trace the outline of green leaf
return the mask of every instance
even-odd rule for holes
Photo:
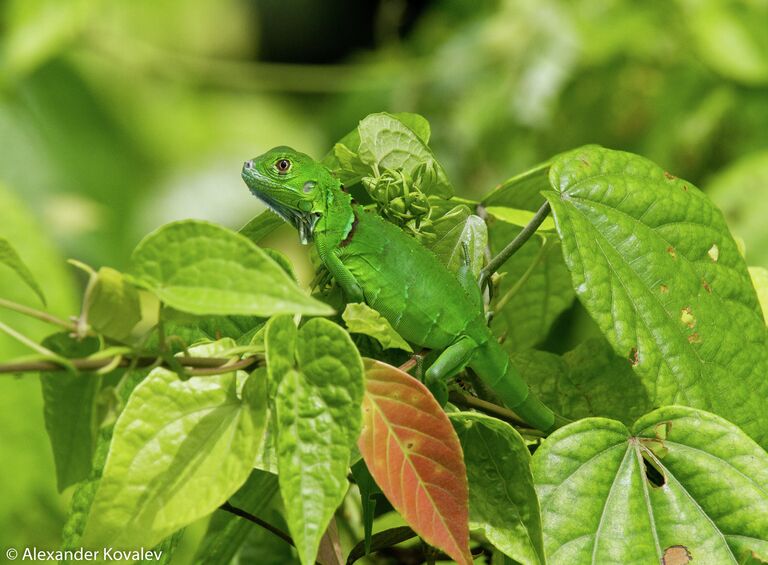
[[[469,549],[467,473],[459,440],[444,411],[423,384],[403,371],[382,362],[366,359],[366,391],[363,404],[363,427],[358,444],[360,451],[371,474],[389,501],[407,523],[428,543],[444,551],[461,565],[473,563]]]
[[[471,214],[465,205],[457,206],[434,222],[436,237],[428,246],[448,269],[455,273],[459,272],[460,268],[468,263],[473,276],[476,280],[483,266],[485,258],[485,253],[488,243],[488,234],[485,222],[478,216]],[[468,257],[464,253],[468,251]]]
[[[264,432],[266,405],[265,383],[242,372],[191,378],[183,382],[175,373],[161,368],[155,370],[135,389],[115,426],[113,440],[83,538],[83,546],[126,548],[151,547],[173,532],[210,513],[230,497],[247,479]],[[234,345],[231,339],[190,350],[193,354],[213,355]]]
[[[385,170],[402,170],[410,175],[420,165],[425,164],[436,173],[435,182],[431,184],[429,194],[434,194],[449,199],[453,193],[453,189],[442,166],[438,163],[431,151],[413,130],[393,116],[385,113],[369,114],[358,126],[360,138],[359,159],[372,168],[377,174]]]
[[[720,212],[696,187],[676,178],[649,161],[636,155],[596,148],[575,150],[558,158],[549,173],[555,191],[545,193],[552,206],[577,295],[619,355],[637,360],[634,365],[654,405],[682,404],[713,411],[731,419],[760,443],[768,445],[768,415],[763,402],[768,395],[766,329],[747,268]]]
[[[768,269],[761,267],[749,267],[748,269],[760,303],[764,319],[768,320]]]
[[[24,263],[9,242],[4,238],[0,237],[0,264],[3,264],[12,269],[37,295],[44,305],[46,302],[45,297],[41,289],[30,270]]]
[[[764,221],[768,212],[768,150],[761,150],[750,154],[740,159],[716,175],[706,186],[706,193],[722,210],[733,233],[744,239],[746,246],[746,255],[749,263],[768,267],[768,224]]]
[[[547,352],[531,350],[514,354],[511,359],[513,364],[520,372],[538,398],[557,413],[574,420],[590,416],[602,416],[618,420],[628,425],[650,410],[653,406],[638,376],[631,368],[631,360],[618,357],[604,338],[591,338],[561,357]]]
[[[125,280],[122,273],[107,267],[103,267],[96,274],[89,287],[85,301],[85,314],[88,324],[97,332],[119,341],[128,341],[136,324],[141,320],[141,308],[138,290],[129,282]]]
[[[535,211],[546,201],[540,193],[550,188],[548,177],[551,164],[550,160],[512,177],[500,184],[483,199],[481,203],[484,207],[510,207],[525,210]]]
[[[376,483],[366,465],[363,459],[351,466],[351,472],[355,482],[360,492],[362,512],[362,518],[364,533],[364,546],[366,555],[371,552],[373,523],[375,515],[376,503],[377,496],[383,493]]]
[[[195,563],[229,565],[249,535],[260,526],[224,510],[215,510],[205,534],[195,555]],[[278,479],[276,475],[257,470],[253,470],[246,482],[229,500],[230,504],[251,514],[258,516],[269,506],[274,496],[278,491]]]
[[[545,563],[540,512],[530,469],[530,453],[523,439],[511,426],[494,418],[476,413],[460,412],[449,415],[462,445],[467,471],[469,486],[469,524],[471,531],[480,530],[492,545],[520,563],[529,564]]]
[[[498,270],[503,275],[498,285],[491,308],[494,314],[491,326],[495,334],[504,338],[504,348],[511,352],[524,350],[534,346],[545,338],[557,317],[572,304],[574,294],[570,280],[570,275],[563,260],[559,246],[545,231],[540,231],[541,238],[532,238]],[[491,214],[487,221],[491,254],[497,254],[518,235],[521,229],[520,222],[528,220],[527,214],[533,214],[545,201],[540,191],[550,188],[548,177],[551,162],[545,162],[527,171],[508,179],[483,199],[482,206],[499,214]],[[511,222],[505,221],[502,215],[506,216]]]
[[[246,314],[265,316],[282,313],[299,313],[309,315],[328,315],[334,313],[330,307],[308,296],[295,283],[270,257],[245,237],[210,223],[194,220],[187,220],[163,226],[145,238],[137,247],[132,256],[133,272],[141,282],[158,295],[163,302],[179,310],[195,314]]]
[[[347,475],[352,451],[360,431],[363,388],[363,366],[357,350],[346,332],[332,322],[317,318],[308,321],[297,333],[295,353],[287,348],[293,340],[286,317],[272,319],[267,328],[267,357],[272,382],[278,382],[274,405],[277,433],[278,464],[281,495],[285,504],[287,523],[303,563],[314,563],[322,537],[336,509],[342,501],[348,488]],[[274,347],[281,332],[287,338],[279,349]]]
[[[600,563],[660,563],[665,556],[667,562],[737,563],[740,556],[749,551],[768,555],[768,454],[737,427],[715,415],[683,406],[669,406],[652,412],[636,422],[631,433],[622,423],[602,418],[585,419],[558,430],[547,439],[533,456],[532,470],[542,510],[545,550],[548,563],[574,565]],[[688,560],[672,561],[673,554],[683,558],[682,549],[689,555]]]
[[[66,370],[40,374],[44,404],[45,426],[51,442],[56,468],[57,483],[59,492],[89,476],[98,433],[96,404],[102,376],[92,373],[76,373]],[[75,340],[64,333],[57,333],[45,339],[42,345],[61,356],[69,358],[86,357],[99,349],[99,341],[93,337],[80,341]]]
[[[377,340],[385,349],[392,348],[397,348],[409,352],[413,351],[409,344],[397,333],[388,321],[375,310],[363,303],[349,303],[342,314],[342,318],[346,324],[350,333],[357,333],[367,335]]]
[[[541,342],[548,334],[557,317],[572,304],[574,297],[570,274],[563,259],[560,246],[553,237],[545,238],[533,238],[520,248],[498,271],[503,276],[498,284],[491,308],[494,313],[491,325],[494,334],[504,338],[503,347],[510,352],[525,350]],[[495,220],[488,223],[491,254],[497,254],[520,233],[519,227]]]
[[[280,315],[272,318],[268,321],[265,331],[265,348],[269,380],[269,399],[273,400],[278,386],[283,376],[295,367],[295,354],[298,338],[298,331],[292,317],[288,315]]]
[[[370,166],[360,160],[359,154],[361,141],[359,129],[355,128],[336,143],[333,148],[324,158],[321,163],[338,174],[342,182],[346,184],[355,184],[364,176],[370,175],[372,171]],[[398,120],[413,131],[424,144],[428,144],[431,132],[428,120],[417,114],[402,112],[404,113],[385,114]]]
[[[253,244],[258,244],[267,236],[273,232],[286,222],[284,220],[269,210],[266,210],[253,218],[241,228],[237,232],[250,240]]]

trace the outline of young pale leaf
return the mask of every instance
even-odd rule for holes
[[[346,324],[350,333],[357,333],[367,335],[377,340],[385,349],[392,348],[397,348],[408,352],[412,352],[410,345],[398,334],[387,320],[376,311],[363,303],[349,303],[342,314],[342,318]]]
[[[96,412],[96,402],[102,378],[94,373],[75,373],[63,369],[59,371],[40,374],[44,403],[44,413],[46,429],[50,439],[55,462],[58,488],[60,492],[69,486],[87,478],[91,470],[91,464],[98,434]],[[85,357],[99,350],[98,339],[90,338],[80,341],[71,338],[65,333],[57,333],[45,339],[42,345],[61,356],[69,358]]]
[[[478,216],[469,213],[468,207],[462,205],[455,208],[434,222],[434,228],[437,236],[435,240],[429,243],[429,247],[447,268],[456,274],[467,263],[473,276],[476,280],[483,266],[488,240],[488,234],[485,222]]]
[[[122,273],[107,267],[102,267],[98,272],[89,290],[86,302],[86,310],[85,314],[88,324],[97,332],[119,341],[127,341],[131,336],[133,329],[142,318],[139,294],[136,288],[123,277]]]
[[[213,515],[207,529],[195,555],[194,562],[209,565],[229,565],[250,533],[260,527],[251,522],[224,510],[216,510]],[[246,482],[229,500],[232,505],[254,515],[260,515],[268,507],[278,490],[278,476],[254,469]]]
[[[277,428],[277,447],[280,490],[285,506],[287,523],[302,562],[306,564],[314,564],[321,540],[336,509],[342,501],[348,488],[347,475],[352,450],[360,431],[364,375],[362,361],[348,334],[340,327],[324,319],[315,318],[306,323],[298,332],[295,352],[275,344],[279,340],[290,344],[294,339],[288,325],[291,321],[283,317],[271,320],[267,328],[267,356],[272,384],[277,386],[273,409]],[[280,340],[280,335],[288,336],[287,340]]]
[[[212,512],[243,484],[251,471],[265,426],[266,399],[265,382],[250,378],[243,372],[192,378],[182,382],[176,374],[164,369],[155,369],[134,391],[115,426],[113,440],[83,538],[83,546],[134,549],[153,546],[171,533]]]
[[[576,293],[620,356],[634,359],[634,366],[655,405],[682,404],[713,411],[729,418],[763,445],[768,445],[768,413],[765,409],[765,399],[768,395],[768,349],[766,345],[766,329],[746,266],[719,210],[696,187],[667,173],[648,160],[631,154],[589,147],[564,154],[555,161],[550,172],[551,185],[557,190],[545,193],[553,209],[566,261],[570,268]]]
[[[604,563],[709,563],[741,563],[742,557],[753,553],[768,556],[768,454],[736,426],[713,414],[681,406],[668,406],[650,413],[636,422],[631,433],[624,425],[612,420],[597,418],[585,419],[558,430],[546,440],[533,457],[532,470],[542,510],[547,563],[569,565]],[[675,554],[686,555],[686,560],[673,561]]]
[[[757,293],[764,319],[768,322],[768,269],[761,267],[749,267],[749,272],[754,286]]]
[[[498,220],[523,228],[533,219],[535,212],[527,210],[501,206],[485,207],[486,212]],[[546,217],[537,230],[537,232],[555,232],[555,224],[553,218]]]
[[[135,249],[132,257],[133,271],[139,281],[157,294],[164,303],[179,310],[195,314],[244,315],[269,316],[282,313],[299,313],[309,315],[328,315],[334,313],[330,307],[306,295],[270,257],[245,237],[210,223],[194,220],[186,220],[165,225],[146,237]]]
[[[7,239],[0,237],[0,264],[4,264],[15,272],[39,298],[44,305],[46,302],[45,297],[33,274],[19,256]]]
[[[481,531],[492,545],[520,563],[533,565],[545,563],[540,512],[530,469],[530,453],[523,439],[511,426],[494,418],[476,413],[460,412],[449,415],[459,437],[464,454],[469,485],[469,529]]]
[[[591,416],[600,416],[618,420],[628,425],[654,407],[639,377],[632,369],[630,360],[618,357],[605,339],[600,337],[589,339],[561,357],[548,352],[529,350],[514,354],[511,359],[514,366],[519,370],[534,392],[545,404],[564,417],[574,420]]]
[[[266,210],[253,218],[241,228],[237,232],[245,237],[255,244],[259,244],[261,240],[270,234],[286,222],[270,210]]]
[[[436,173],[435,181],[429,185],[431,189],[429,193],[449,199],[453,193],[453,189],[442,166],[438,163],[431,151],[413,130],[394,116],[384,113],[369,114],[359,123],[358,130],[360,138],[359,158],[376,172],[381,172],[386,169],[403,171],[410,174],[421,164],[425,164]]]
[[[473,563],[469,550],[467,473],[459,440],[445,413],[423,384],[399,369],[367,358],[365,365],[366,371],[366,391],[363,403],[363,428],[358,445],[369,470],[386,497],[409,525],[428,543],[444,551],[461,565]]]

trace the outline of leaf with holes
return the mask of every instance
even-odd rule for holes
[[[363,428],[359,441],[359,448],[372,475],[389,501],[411,527],[428,543],[444,551],[457,562],[465,565],[473,562],[469,551],[468,516],[468,488],[462,450],[457,436],[446,415],[424,385],[403,371],[378,361],[366,360],[366,390],[363,403]]]
[[[768,412],[764,407],[768,391],[768,348],[766,344],[766,329],[747,268],[719,210],[693,185],[670,175],[648,160],[627,153],[592,147],[573,151],[557,158],[550,169],[550,181],[555,190],[544,193],[553,209],[565,259],[571,271],[574,287],[583,304],[608,338],[619,356],[634,358],[633,365],[654,405],[684,404],[721,414],[740,426],[763,446],[768,445]]]
[[[617,421],[600,418],[589,418],[569,425],[553,433],[534,454],[532,468],[542,511],[545,551],[548,563],[570,565],[602,563],[660,563],[741,563],[742,557],[753,554],[768,556],[768,454],[736,426],[713,414],[683,406],[668,406],[647,414],[636,422],[631,431]]]

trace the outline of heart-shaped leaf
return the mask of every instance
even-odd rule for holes
[[[631,359],[654,405],[681,404],[709,410],[733,420],[762,445],[768,445],[768,410],[764,409],[768,391],[768,344],[760,307],[745,264],[719,210],[696,187],[667,173],[649,160],[627,153],[592,147],[575,150],[557,158],[550,169],[550,182],[556,190],[544,194],[551,204],[576,293],[620,356]]]
[[[738,563],[753,552],[763,557],[768,556],[768,454],[736,426],[713,414],[682,406],[668,406],[639,418],[631,432],[620,422],[601,418],[589,418],[566,426],[549,437],[534,455],[532,469],[542,511],[545,553],[549,564],[654,563]],[[673,561],[676,556],[686,560]]]
[[[465,456],[470,493],[470,529],[481,531],[492,544],[506,555],[525,565],[537,565],[544,562],[541,520],[539,506],[530,469],[530,454],[522,437],[509,424],[482,414],[466,412],[449,414],[460,439]]]
[[[348,334],[336,324],[320,318],[311,319],[297,331],[290,316],[279,316],[270,321],[267,327],[266,345],[270,379],[270,390],[274,390],[273,412],[276,429],[277,462],[281,495],[285,506],[285,518],[303,564],[314,563],[324,534],[336,509],[342,501],[348,488],[347,475],[352,451],[360,429],[363,388],[363,366],[358,352]]]
[[[428,543],[442,550],[459,563],[465,565],[472,563],[469,547],[468,518],[468,490],[465,467],[460,443],[451,423],[437,402],[424,385],[406,373],[387,364],[372,360],[365,360],[366,390],[363,403],[363,428],[359,442],[359,448],[372,475],[389,501],[411,527]]]
[[[113,439],[83,537],[83,546],[129,549],[154,546],[168,535],[211,512],[228,499],[248,478],[264,432],[266,409],[266,382],[248,377],[243,371],[203,377],[192,377],[185,381],[166,369],[157,368],[137,386],[115,425]],[[213,355],[234,345],[231,339],[190,349],[199,354]]]
[[[166,304],[176,309],[194,314],[245,315],[268,316],[283,313],[298,313],[310,315],[327,315],[334,312],[330,307],[308,296],[273,259],[244,236],[210,223],[194,220],[186,220],[165,225],[149,235],[137,246],[132,256],[133,272],[141,283],[154,292]]]

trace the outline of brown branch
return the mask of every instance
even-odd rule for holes
[[[181,366],[191,368],[187,373],[194,376],[202,376],[220,374],[223,368],[228,372],[248,368],[260,359],[254,355],[235,362],[227,358],[189,357],[182,356],[175,358]],[[65,366],[49,361],[19,361],[0,364],[0,373],[46,372],[66,370]],[[114,363],[116,356],[100,359],[82,358],[68,360],[76,369],[86,372],[99,370]],[[158,357],[147,357],[131,358],[127,357],[122,359],[117,366],[122,367],[132,366],[142,368],[154,365],[161,366],[168,368],[167,364],[163,362],[158,363]]]

